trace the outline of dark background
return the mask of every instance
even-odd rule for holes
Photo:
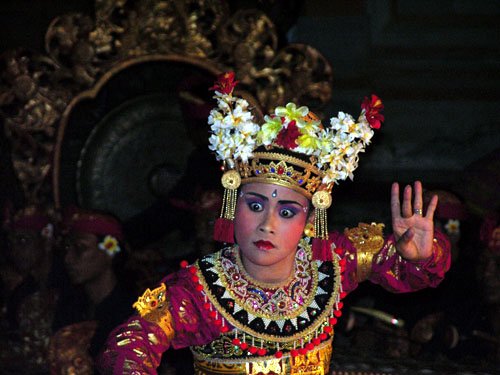
[[[281,43],[303,43],[313,46],[326,56],[332,65],[334,74],[332,99],[324,110],[323,117],[335,116],[340,109],[356,116],[359,111],[359,104],[364,96],[375,93],[384,101],[386,122],[374,138],[373,146],[363,155],[354,183],[347,182],[336,191],[341,198],[344,190],[361,192],[360,197],[366,196],[362,184],[367,182],[379,184],[384,190],[395,180],[407,183],[420,178],[427,187],[446,187],[467,195],[463,188],[463,177],[467,178],[467,166],[498,149],[500,144],[500,130],[498,116],[498,105],[500,97],[500,57],[498,17],[500,13],[500,4],[494,1],[442,0],[400,1],[346,1],[311,0],[305,1],[279,2],[239,1],[230,2],[232,8],[256,6],[267,11],[277,26]],[[3,0],[0,7],[0,51],[22,46],[44,52],[44,34],[53,17],[67,13],[81,12],[93,15],[94,1],[16,0]],[[338,209],[339,223],[347,216],[342,205]],[[384,214],[381,208],[373,207],[375,214]],[[363,209],[350,205],[349,211]]]
[[[356,225],[358,221],[376,220],[389,223],[389,185],[396,180],[404,184],[420,178],[427,188],[444,188],[456,192],[479,218],[484,217],[489,210],[500,205],[500,173],[498,166],[500,143],[499,103],[500,99],[500,2],[491,0],[341,0],[269,1],[230,1],[232,8],[256,6],[268,10],[279,31],[280,43],[304,43],[314,47],[326,56],[334,71],[332,98],[321,117],[335,116],[340,109],[357,116],[362,98],[374,92],[384,101],[386,121],[374,138],[372,145],[361,158],[354,182],[344,182],[333,190],[333,206],[329,215],[330,225],[341,229],[343,225]],[[0,0],[0,52],[19,47],[30,48],[44,53],[44,34],[53,18],[66,13],[81,12],[93,15],[94,0]],[[412,296],[394,301],[395,310],[407,309],[416,303]],[[1,137],[2,171],[7,170],[8,144]],[[481,191],[480,199],[473,191]],[[375,293],[373,288],[364,293]]]

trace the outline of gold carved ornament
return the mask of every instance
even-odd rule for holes
[[[241,184],[258,182],[269,183],[286,187],[305,195],[311,199],[315,190],[320,186],[323,172],[314,166],[317,157],[311,156],[309,163],[298,158],[289,155],[278,153],[258,152],[254,152],[252,160],[248,163],[236,162],[236,166],[242,178]]]
[[[345,230],[345,234],[353,244],[356,249],[357,255],[357,276],[358,282],[366,280],[370,277],[373,259],[374,255],[380,251],[384,244],[383,229],[385,225],[381,223],[379,224],[373,223],[369,224],[363,223],[359,223],[358,227]]]
[[[95,18],[82,14],[68,14],[57,17],[51,22],[45,36],[45,53],[32,52],[22,49],[8,51],[0,56],[0,62],[5,68],[0,80],[0,116],[4,122],[5,135],[11,144],[11,152],[15,173],[20,182],[28,203],[52,203],[57,177],[50,178],[57,156],[56,146],[62,135],[60,125],[74,97],[97,86],[113,68],[130,66],[135,60],[142,61],[146,58],[172,57],[181,61],[189,61],[209,67],[209,71],[234,71],[241,81],[244,89],[257,99],[264,112],[291,101],[319,109],[329,101],[331,93],[332,71],[329,63],[318,51],[307,45],[290,45],[278,50],[278,38],[275,26],[266,14],[256,9],[238,10],[231,15],[227,0],[181,0],[171,1],[149,0],[130,1],[122,0],[95,0]]]
[[[175,334],[173,318],[170,311],[170,305],[166,297],[166,287],[163,282],[159,287],[153,290],[147,289],[139,299],[134,303],[132,307],[138,310],[141,317],[150,322],[158,325],[164,331],[167,336],[167,339],[170,341],[174,338]]]

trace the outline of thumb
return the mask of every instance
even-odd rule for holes
[[[414,236],[414,232],[413,228],[408,228],[403,234],[397,241],[398,245],[404,246],[408,244],[412,239]]]
[[[398,252],[404,259],[411,260],[414,256],[413,250],[411,246],[410,247],[410,243],[413,238],[415,233],[413,228],[408,228],[410,229],[406,230],[396,243],[395,245]]]

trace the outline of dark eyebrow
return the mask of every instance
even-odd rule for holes
[[[281,200],[279,201],[278,202],[278,203],[283,204],[288,204],[297,205],[301,207],[305,207],[303,205],[296,201],[290,200]]]
[[[269,200],[268,197],[265,196],[261,194],[253,192],[248,192],[244,195],[253,195],[262,199],[263,200],[267,201]]]
[[[281,204],[288,204],[297,205],[301,207],[305,207],[303,205],[296,201],[290,200],[279,200],[278,203]],[[253,192],[247,192],[246,195],[253,195],[260,198],[265,201],[269,201],[269,198],[261,194]]]

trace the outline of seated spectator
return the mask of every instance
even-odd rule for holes
[[[65,266],[69,278],[74,288],[66,292],[59,305],[54,326],[58,331],[51,340],[50,349],[51,374],[66,374],[69,369],[79,374],[93,374],[93,361],[112,328],[121,323],[132,311],[133,297],[128,293],[129,287],[121,273],[125,260],[126,246],[120,223],[113,216],[97,212],[73,208],[64,216],[62,228],[62,240]]]
[[[485,370],[492,368],[498,369],[500,362],[500,215],[498,211],[493,211],[483,221],[478,234],[476,230],[476,241],[470,252],[472,255],[468,257],[468,263],[458,271],[467,282],[458,283],[458,272],[454,282],[450,287],[456,288],[455,297],[443,309],[427,316],[420,320],[415,326],[412,334],[414,341],[421,343],[423,354],[435,356],[439,354],[464,365],[476,365]]]
[[[20,210],[13,215],[7,209],[3,222],[3,229],[5,233],[5,241],[0,259],[1,312],[0,317],[0,373],[42,373],[48,371],[47,355],[48,341],[52,333],[52,323],[58,292],[51,279],[52,265],[53,225],[48,215],[39,207],[31,206]]]
[[[451,259],[452,263],[458,259],[459,255],[459,244],[461,237],[461,225],[469,216],[465,205],[459,197],[451,191],[445,190],[429,190],[424,192],[424,207],[427,207],[433,195],[437,195],[439,199],[434,218],[434,223],[437,229],[448,236],[451,246]]]

